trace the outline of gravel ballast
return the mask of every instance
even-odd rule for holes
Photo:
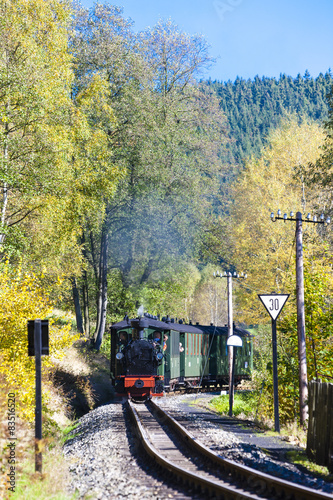
[[[72,479],[71,492],[77,491],[78,498],[109,499],[125,498],[132,499],[162,499],[175,498],[189,499],[201,498],[192,492],[184,493],[176,483],[170,483],[169,478],[165,477],[161,471],[156,471],[151,464],[144,459],[142,451],[139,447],[135,437],[131,434],[127,416],[122,403],[116,402],[95,409],[79,419],[78,425],[66,441],[64,451]],[[178,396],[161,398],[157,401],[160,406],[186,425],[187,429],[205,444],[226,458],[242,463],[276,476],[333,494],[333,485],[302,471],[296,466],[290,463],[285,463],[285,451],[295,447],[282,441],[274,442],[275,438],[266,439],[261,435],[256,437],[253,429],[242,429],[227,421],[223,425],[223,418],[201,407],[193,406],[195,395]],[[196,398],[211,400],[212,395],[201,395]],[[265,453],[262,448],[270,452]]]

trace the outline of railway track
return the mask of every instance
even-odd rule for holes
[[[129,401],[128,405],[140,440],[146,452],[155,463],[170,474],[176,477],[185,484],[200,489],[205,495],[225,500],[234,499],[240,500],[247,499],[315,500],[326,499],[332,499],[331,495],[283,480],[258,471],[223,458],[202,444],[196,439],[181,425],[154,403],[150,401],[144,405],[140,404],[135,404]]]

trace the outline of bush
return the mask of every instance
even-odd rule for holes
[[[23,274],[20,269],[13,271],[7,262],[0,270],[0,361],[0,376],[3,375],[6,381],[6,385],[10,387],[11,392],[15,392],[18,403],[18,417],[31,421],[34,419],[35,392],[35,358],[28,355],[27,321],[33,319],[45,319],[53,312],[46,291],[41,287],[37,278],[34,274]],[[50,319],[50,334],[49,339],[50,355],[42,358],[43,369],[52,366],[52,359],[62,357],[65,351],[78,337],[70,334],[71,325],[69,323],[57,328]],[[45,393],[43,399],[44,403],[48,400]],[[5,390],[3,383],[0,390]]]

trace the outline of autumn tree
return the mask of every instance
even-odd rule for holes
[[[280,398],[281,409],[286,419],[292,419],[297,412],[298,405],[293,398],[298,391],[298,378],[296,320],[296,312],[294,296],[295,284],[295,225],[290,223],[271,222],[269,215],[279,208],[288,213],[298,211],[316,213],[322,193],[317,188],[307,186],[303,176],[308,162],[315,163],[319,156],[324,139],[323,129],[316,124],[298,121],[295,117],[290,117],[281,128],[271,133],[268,143],[260,158],[249,160],[242,174],[232,188],[233,200],[230,204],[230,222],[228,243],[230,252],[229,262],[238,269],[247,270],[248,278],[238,290],[237,301],[242,313],[239,317],[250,324],[267,322],[269,319],[263,307],[259,307],[257,293],[290,293],[291,297],[285,306],[282,316],[290,318],[284,322],[284,333],[279,338],[279,377],[281,377]],[[326,241],[330,229],[309,223],[303,227],[304,256],[307,267],[305,286],[307,344],[307,359],[313,361],[313,351],[318,351],[317,346],[322,343],[330,350],[329,303],[330,287],[323,277],[328,268],[329,260]],[[314,292],[316,288],[321,291],[322,300]],[[312,301],[316,312],[312,311],[310,305]],[[314,338],[314,345],[309,341]],[[312,365],[310,373],[314,373]],[[268,370],[269,377],[273,374]]]
[[[110,101],[117,124],[109,133],[114,155],[113,161],[126,175],[120,180],[116,193],[109,198],[102,226],[97,230],[87,226],[86,250],[88,262],[100,264],[98,275],[100,280],[102,268],[106,274],[109,266],[120,269],[126,286],[139,287],[144,285],[159,266],[167,266],[177,258],[192,255],[206,216],[210,209],[210,201],[216,189],[216,175],[220,168],[218,153],[223,141],[223,119],[216,98],[199,88],[195,80],[199,70],[210,62],[206,45],[201,37],[191,37],[179,32],[172,23],[162,23],[135,38],[127,22],[122,19],[120,10],[111,6],[98,4],[89,12],[83,12],[72,47],[78,60],[77,73],[77,88],[81,88],[94,71],[104,75],[109,85]],[[106,310],[106,279],[105,286],[98,289],[99,311]],[[97,321],[95,344],[98,349],[102,339],[104,326]],[[112,241],[109,252],[108,241]]]
[[[130,38],[129,24],[121,17],[119,8],[108,5],[97,4],[89,11],[80,7],[76,9],[74,35],[71,41],[70,49],[75,59],[75,84],[73,90],[73,101],[85,124],[84,136],[75,137],[75,144],[78,149],[74,155],[75,168],[80,172],[78,183],[83,194],[89,198],[88,205],[82,213],[81,222],[81,243],[85,265],[82,270],[82,294],[84,303],[86,331],[89,327],[89,295],[95,302],[95,340],[102,337],[105,329],[107,298],[107,263],[109,240],[109,216],[111,209],[110,203],[114,196],[115,181],[119,172],[123,172],[125,167],[115,156],[115,149],[121,145],[117,136],[117,118],[113,110],[115,97],[130,78],[129,73],[131,65]],[[89,285],[89,275],[94,283],[92,292]]]
[[[19,403],[19,413],[21,418],[33,421],[35,408],[35,366],[34,357],[28,357],[27,321],[33,318],[47,318],[51,316],[53,308],[47,290],[41,286],[41,282],[33,272],[26,273],[20,268],[12,269],[8,262],[0,264],[0,298],[1,302],[0,315],[0,374],[5,380],[11,390],[16,392]],[[79,337],[70,333],[71,325],[68,323],[58,328],[50,317],[50,356],[45,357],[43,361],[43,367],[50,367],[54,365],[54,361],[64,356],[66,349]],[[0,390],[4,389],[0,383]]]
[[[83,256],[87,265],[89,261],[86,246],[86,238],[90,238],[91,250],[90,260],[94,273],[97,291],[97,312],[96,331],[105,330],[107,294],[107,270],[108,232],[107,221],[110,201],[115,194],[117,183],[124,175],[121,169],[115,164],[113,146],[109,138],[116,125],[115,117],[110,104],[110,94],[108,85],[104,77],[96,73],[92,77],[87,87],[79,92],[75,98],[75,112],[73,118],[73,143],[74,147],[72,161],[75,179],[75,208],[77,212],[81,230],[80,236]],[[87,270],[84,266],[83,273],[83,282],[85,321],[86,327],[89,323]],[[93,241],[97,234],[100,240],[98,261],[93,246]],[[79,316],[79,300],[78,293],[75,305],[77,319]],[[75,300],[76,285],[74,276],[72,280]]]
[[[228,208],[230,215],[226,229],[228,236],[225,240],[229,252],[224,254],[229,264],[248,273],[248,278],[239,290],[242,303],[243,319],[251,324],[264,317],[264,312],[258,306],[257,294],[266,292],[286,293],[286,282],[289,268],[294,266],[295,257],[294,238],[295,228],[293,224],[274,223],[270,222],[270,212],[277,212],[278,208],[286,212],[311,211],[315,203],[315,192],[306,187],[303,179],[299,172],[299,167],[318,158],[324,137],[322,128],[317,124],[304,121],[300,125],[297,118],[291,116],[285,120],[281,127],[270,134],[267,147],[263,149],[262,156],[258,159],[253,158],[248,161],[243,172],[231,188],[231,200]],[[304,241],[309,234],[313,239],[317,234],[317,242],[321,241],[315,229],[307,226],[304,230]]]
[[[0,138],[0,186],[1,192],[0,209],[1,213],[0,242],[3,246],[7,235],[18,226],[31,214],[36,212],[45,202],[45,198],[50,194],[60,197],[65,191],[70,179],[70,172],[67,168],[67,149],[68,143],[66,113],[69,103],[69,91],[72,80],[71,57],[67,50],[68,40],[68,29],[71,12],[66,2],[55,0],[46,3],[40,0],[31,0],[24,2],[17,0],[1,0],[0,5]]]
[[[126,156],[130,161],[127,167],[129,175],[119,193],[121,201],[118,212],[122,219],[127,218],[126,231],[117,233],[116,238],[117,249],[116,262],[120,267],[128,284],[140,285],[148,280],[151,273],[160,266],[166,266],[169,258],[192,258],[201,237],[202,230],[211,209],[211,202],[217,190],[217,180],[221,167],[218,155],[224,141],[223,136],[224,116],[220,113],[217,100],[211,93],[200,88],[195,79],[210,62],[207,46],[202,37],[192,37],[180,32],[171,22],[162,23],[139,35],[138,54],[143,60],[145,71],[141,86],[140,103],[133,118],[142,126],[126,130],[132,134],[126,142],[133,146]]]

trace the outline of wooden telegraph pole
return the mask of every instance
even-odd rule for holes
[[[286,221],[296,221],[296,290],[297,312],[298,353],[299,365],[299,395],[300,417],[300,424],[304,426],[308,417],[308,406],[307,402],[308,396],[307,370],[306,349],[305,326],[304,288],[303,254],[302,239],[302,212],[297,212],[295,220],[293,212],[290,212],[290,218],[285,214],[281,217],[281,210],[278,210],[276,218],[271,212],[271,219],[273,223],[278,219]],[[313,221],[308,213],[304,222],[326,224],[330,224],[330,217],[325,218],[323,213],[317,220],[317,216],[313,216]]]
[[[308,405],[307,403],[308,397],[307,362],[306,357],[305,320],[304,293],[304,279],[303,258],[302,235],[302,213],[297,211],[296,218],[296,290],[297,312],[298,353],[299,365],[299,393],[300,415],[300,421],[301,425],[304,425],[308,417]]]
[[[228,340],[233,334],[233,318],[232,295],[232,274],[229,272],[227,276],[227,284],[228,306]],[[233,363],[234,357],[233,346],[229,346],[228,351],[228,356],[229,378],[229,416],[232,416],[233,398]]]

